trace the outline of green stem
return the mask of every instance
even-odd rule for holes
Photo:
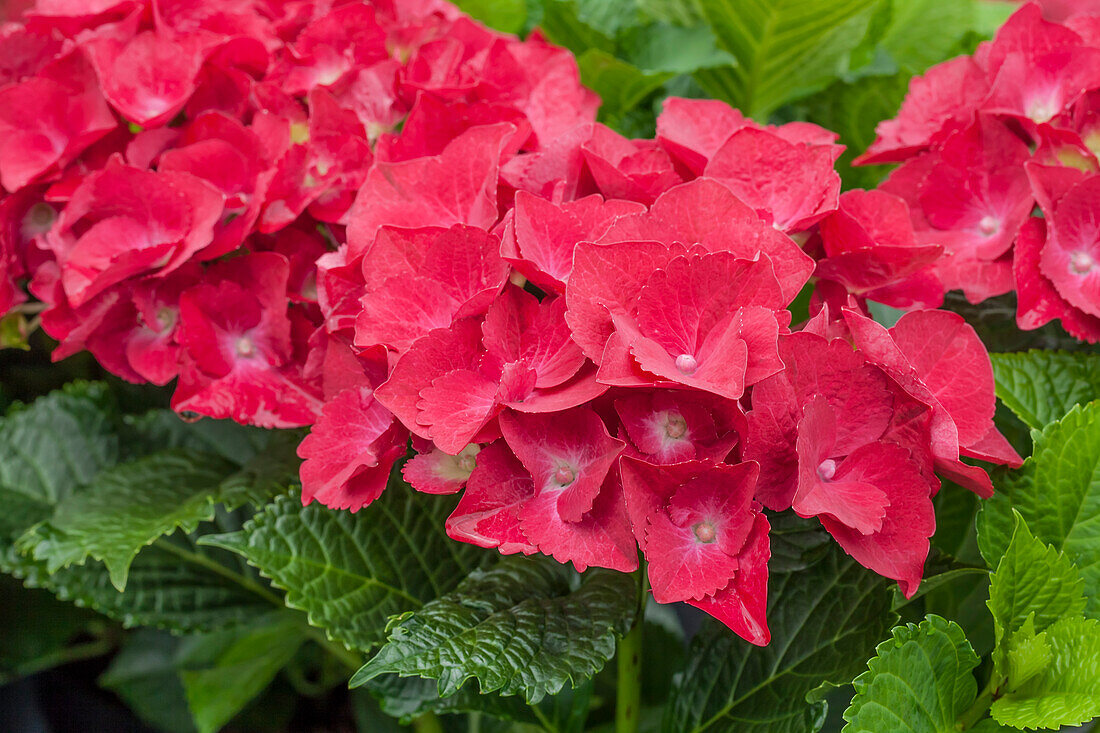
[[[444,733],[444,730],[438,717],[433,712],[427,712],[413,720],[412,726],[416,733]]]
[[[63,648],[32,660],[16,667],[13,674],[10,678],[0,680],[2,682],[21,677],[26,677],[45,670],[83,660],[95,658],[111,652],[116,646],[114,638],[101,638],[92,641]]]
[[[235,572],[199,553],[187,550],[162,538],[157,540],[154,545],[190,563],[200,566],[237,584],[280,608],[285,607],[283,599],[246,576]]]
[[[995,672],[985,687],[970,707],[960,715],[956,726],[961,732],[971,728],[984,718],[993,702],[997,685]]]
[[[616,718],[615,733],[637,733],[640,723],[642,650],[644,621],[644,611],[647,599],[647,583],[646,568],[643,560],[637,572],[638,584],[638,603],[633,626],[627,634],[619,640],[617,652],[617,671]]]

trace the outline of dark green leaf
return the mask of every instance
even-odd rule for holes
[[[388,639],[377,655],[358,671],[350,683],[356,687],[383,673],[425,677],[438,680],[442,698],[457,692],[468,679],[477,678],[481,692],[499,692],[503,695],[524,694],[529,702],[536,703],[548,694],[556,694],[568,680],[575,686],[598,672],[614,654],[616,637],[630,628],[637,607],[635,583],[632,576],[596,569],[585,574],[579,588],[571,587],[572,573],[568,567],[546,560],[508,558],[489,571],[475,571],[452,592],[426,604],[422,609],[404,615],[387,629]]]
[[[142,629],[128,636],[120,652],[113,658],[109,667],[98,679],[99,684],[117,694],[141,719],[167,733],[194,733],[195,729],[178,673],[176,655],[181,639],[163,632]]]
[[[304,629],[297,619],[279,613],[272,621],[252,626],[236,638],[218,657],[213,666],[196,670],[183,670],[180,674],[193,718],[200,733],[215,733],[268,685],[277,673],[289,662],[305,639]]]
[[[600,49],[588,49],[577,58],[583,83],[598,93],[603,101],[600,111],[601,120],[613,125],[622,115],[631,110],[674,75],[669,72],[644,72]]]
[[[51,572],[91,557],[104,563],[116,588],[124,590],[130,564],[141,548],[178,528],[192,532],[199,522],[213,520],[215,502],[220,499],[218,488],[232,470],[231,465],[208,456],[182,451],[165,451],[102,471],[88,487],[61,500],[47,524],[32,531],[18,542],[21,550],[46,563]]]
[[[977,685],[972,672],[979,661],[960,626],[932,614],[918,625],[910,624],[894,628],[890,639],[879,645],[865,672],[854,680],[856,694],[844,715],[844,733],[878,733],[882,731],[914,733],[955,733],[957,719],[976,699]]]
[[[824,683],[842,684],[854,678],[897,617],[890,612],[890,594],[886,583],[833,548],[824,558],[806,569],[772,576],[769,583],[768,618],[773,638],[767,647],[753,647],[719,624],[709,624],[694,640],[688,654],[688,667],[674,688],[664,726],[671,733],[706,731],[797,733],[817,729],[824,713],[822,704],[807,704],[808,695]]]
[[[482,550],[447,538],[443,522],[455,502],[417,493],[400,483],[393,481],[381,498],[357,513],[333,510],[316,503],[303,507],[297,494],[281,496],[252,518],[241,532],[203,538],[203,544],[221,547],[240,554],[287,593],[286,605],[308,612],[311,624],[323,628],[328,636],[354,649],[368,650],[383,640],[387,617],[418,607],[452,589],[468,572],[489,555]]]
[[[1076,404],[1084,404],[1100,398],[1100,355],[1074,352],[1032,350],[1025,353],[991,354],[996,380],[997,396],[1032,429],[1042,430],[1048,424],[1060,419]]]

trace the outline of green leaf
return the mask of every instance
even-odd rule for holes
[[[384,627],[389,616],[414,609],[452,589],[473,568],[490,555],[483,550],[447,538],[443,522],[455,503],[444,498],[419,494],[398,481],[393,481],[381,498],[357,513],[333,510],[316,503],[303,507],[297,494],[281,496],[253,517],[240,532],[206,537],[200,542],[237,552],[287,593],[286,605],[306,612],[312,624],[324,629],[328,637],[354,649],[367,650],[384,640]]]
[[[1100,400],[1083,407],[1077,405],[1060,421],[1050,424],[1041,432],[1033,431],[1034,451],[1022,469],[1008,474],[998,483],[999,493],[985,503],[979,517],[979,546],[988,563],[993,566],[1005,552],[1014,524],[1012,509],[1017,510],[1035,537],[1064,553],[1077,568],[1083,578],[1087,615],[1100,615]]]
[[[768,619],[773,638],[767,647],[753,647],[719,624],[709,623],[694,639],[688,653],[688,666],[673,690],[663,729],[672,732],[802,733],[818,729],[824,714],[824,704],[805,702],[820,699],[813,691],[824,683],[843,684],[857,675],[879,640],[885,636],[896,617],[890,610],[890,593],[886,582],[863,568],[833,547],[825,557],[806,569],[770,576],[768,595]]]
[[[1046,632],[1036,633],[1034,620],[1034,616],[1029,616],[1020,627],[1008,638],[1007,647],[1008,651],[1005,657],[1004,671],[1008,680],[1015,686],[1019,686],[1044,670],[1051,661],[1051,649],[1046,640]]]
[[[993,702],[991,708],[993,718],[1003,724],[1019,728],[1037,728],[1056,729],[1065,725],[1079,725],[1100,714],[1100,620],[1079,618],[1065,618],[1051,626],[1045,631],[1046,643],[1049,647],[1050,662],[1041,672]]]
[[[991,354],[996,381],[997,396],[1031,428],[1041,430],[1048,424],[1063,417],[1075,404],[1084,404],[1100,398],[1100,355],[1074,352],[1033,350],[1025,353]]]
[[[289,662],[305,639],[304,629],[296,619],[280,614],[273,621],[256,625],[233,641],[218,658],[213,667],[197,670],[184,670],[180,674],[190,709],[199,733],[215,733],[268,685],[279,671]]]
[[[38,399],[33,404],[14,410],[0,421],[0,486],[8,492],[21,494],[33,501],[53,505],[90,481],[104,468],[114,464],[118,457],[119,443],[115,430],[114,404],[104,384],[77,383]]]
[[[736,58],[738,65],[729,71],[725,100],[752,116],[761,119],[783,104],[823,88],[838,77],[845,63],[847,53],[857,46],[863,37],[878,0],[700,0],[702,11],[715,32],[719,45]]]
[[[518,33],[524,28],[527,18],[527,5],[526,0],[456,0],[455,4],[464,12],[492,27],[506,33]]]
[[[62,600],[95,610],[121,622],[127,627],[150,626],[181,632],[203,631],[241,624],[271,608],[278,598],[262,588],[240,568],[232,569],[234,557],[214,548],[196,548],[190,544],[190,537],[176,537],[160,541],[138,554],[131,565],[126,590],[120,593],[113,585],[105,565],[90,559],[84,565],[63,568],[51,573],[44,562],[20,557],[18,564],[5,566],[4,570],[23,580],[26,587],[47,589]]]
[[[498,694],[479,694],[475,681],[467,681],[457,693],[444,697],[439,696],[438,684],[435,680],[416,677],[402,677],[396,674],[384,674],[374,678],[363,685],[379,702],[382,711],[406,724],[426,713],[447,714],[479,712],[498,719],[532,723],[538,722],[530,708],[520,697],[504,697]]]
[[[190,533],[202,521],[212,520],[219,487],[232,470],[230,464],[211,457],[184,451],[167,451],[102,471],[87,488],[62,500],[45,526],[32,531],[18,542],[21,550],[46,563],[51,572],[92,557],[104,563],[116,588],[124,590],[130,564],[141,548],[179,527]]]
[[[991,577],[989,607],[998,626],[998,641],[1005,633],[1012,634],[1021,628],[1026,620],[1030,619],[1035,632],[1041,632],[1062,617],[1079,615],[1084,611],[1085,599],[1082,591],[1083,583],[1077,570],[1066,556],[1034,537],[1021,517],[1016,513],[1016,526],[1008,548]]]
[[[977,685],[972,672],[979,662],[961,627],[938,616],[931,615],[919,623],[895,627],[892,632],[892,638],[880,644],[868,664],[868,670],[853,680],[856,693],[843,717],[848,722],[843,733],[892,731],[914,733],[954,733],[956,720],[976,699]]]
[[[599,570],[586,572],[579,588],[572,588],[573,573],[568,567],[546,560],[507,558],[491,570],[473,572],[455,590],[398,619],[387,629],[388,641],[351,679],[351,686],[358,686],[383,673],[437,679],[442,698],[457,692],[468,678],[478,679],[481,693],[498,692],[504,696],[524,693],[528,702],[537,703],[546,695],[559,692],[567,680],[576,686],[599,671],[615,652],[616,635],[625,634],[633,621],[637,605],[635,582],[630,575]]]
[[[890,24],[879,41],[879,46],[886,51],[901,69],[910,75],[923,73],[929,67],[955,55],[959,40],[968,32],[977,27],[977,4],[989,4],[982,0],[954,0],[947,2],[940,0],[893,0],[893,11]]]
[[[109,667],[98,679],[99,684],[119,696],[138,717],[158,729],[167,733],[194,733],[195,729],[179,675],[176,655],[181,641],[179,637],[148,629],[141,629],[127,636],[121,650],[114,656]]]
[[[600,95],[603,103],[600,109],[600,119],[612,125],[622,116],[659,88],[675,74],[668,72],[645,72],[599,49],[590,49],[579,55],[577,60],[583,83]]]

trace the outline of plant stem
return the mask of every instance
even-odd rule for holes
[[[433,712],[427,712],[413,720],[412,726],[416,733],[444,733],[444,730],[438,717]]]
[[[984,717],[993,702],[996,685],[996,673],[994,673],[985,687],[970,707],[959,716],[957,726],[959,730],[964,731],[971,728]]]
[[[186,561],[204,568],[234,582],[271,603],[281,608],[285,606],[283,599],[260,585],[250,578],[235,572],[215,561],[208,558],[202,554],[184,549],[162,538],[154,542],[155,546],[177,556]]]
[[[646,587],[647,583],[646,568],[643,560],[637,572],[638,582],[638,603],[633,626],[627,634],[619,640],[617,652],[617,660],[616,733],[638,733],[640,721],[642,649],[644,620],[644,611],[647,599]]]

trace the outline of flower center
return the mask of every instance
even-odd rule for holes
[[[557,469],[554,475],[555,482],[564,487],[572,483],[576,478],[574,470],[571,467],[563,465]]]
[[[990,236],[996,233],[999,229],[999,222],[994,216],[987,215],[980,220],[979,225],[979,231],[985,236]]]
[[[690,375],[694,373],[698,366],[696,358],[692,355],[684,353],[676,357],[675,362],[676,368],[682,373],[686,375]]]
[[[236,342],[235,347],[238,355],[245,358],[253,356],[255,352],[255,346],[251,339],[247,337],[240,337]]]
[[[832,459],[826,459],[819,464],[817,471],[820,478],[826,481],[830,480],[834,477],[836,470],[836,462]]]
[[[687,429],[687,423],[683,416],[677,413],[672,413],[667,417],[667,421],[665,427],[666,434],[669,438],[676,439],[681,439],[686,435]]]
[[[1043,123],[1048,121],[1053,118],[1058,111],[1058,109],[1054,102],[1048,99],[1038,99],[1032,101],[1028,106],[1026,115],[1036,123]]]
[[[22,232],[25,238],[29,239],[45,233],[51,228],[57,217],[57,211],[47,203],[41,202],[30,207],[23,218]]]
[[[1072,254],[1071,259],[1071,266],[1074,272],[1078,274],[1086,274],[1096,267],[1097,263],[1093,256],[1089,252],[1077,251]]]
[[[696,524],[692,528],[693,532],[699,542],[708,544],[715,542],[717,533],[716,529],[712,523],[704,520]]]
[[[176,315],[174,310],[166,306],[161,306],[156,313],[156,319],[161,331],[171,330],[175,323]]]
[[[462,454],[458,460],[458,465],[461,471],[468,474],[472,472],[476,466],[476,454]]]

